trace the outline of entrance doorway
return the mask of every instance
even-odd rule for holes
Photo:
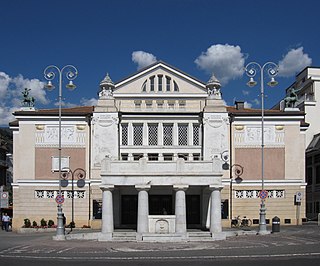
[[[137,216],[138,200],[138,196],[136,195],[122,195],[121,198],[121,224],[126,227],[136,229],[137,225]]]
[[[197,228],[201,228],[200,219],[200,195],[186,195],[186,204],[187,214],[186,212],[187,218],[187,228],[190,229]]]

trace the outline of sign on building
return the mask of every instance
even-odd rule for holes
[[[0,192],[1,193],[0,206],[2,208],[8,208],[9,206],[9,193],[7,192]]]

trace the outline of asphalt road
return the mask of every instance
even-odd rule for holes
[[[235,263],[239,266],[251,264],[257,265],[288,265],[293,266],[320,265],[320,227],[313,225],[305,225],[303,226],[293,226],[282,228],[280,233],[262,236],[253,234],[231,237],[224,241],[204,242],[166,243],[107,242],[87,241],[52,241],[52,233],[23,235],[10,232],[0,232],[0,257],[1,265],[57,265],[61,266],[68,265],[130,265],[152,265],[156,266],[169,265],[181,266],[196,265],[211,265],[217,262],[219,266]]]

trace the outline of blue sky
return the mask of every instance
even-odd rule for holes
[[[247,78],[243,73],[243,67],[252,60],[263,64],[270,60],[282,66],[278,77],[279,85],[274,88],[265,87],[266,107],[271,107],[285,96],[285,89],[293,83],[296,74],[306,66],[320,66],[320,41],[319,16],[320,2],[315,0],[298,1],[294,0],[263,1],[235,0],[164,0],[160,1],[146,0],[82,0],[54,1],[32,0],[1,0],[0,11],[1,38],[0,44],[0,125],[5,126],[12,118],[11,113],[19,108],[22,97],[21,91],[26,87],[31,88],[31,93],[36,99],[36,108],[53,108],[57,100],[58,91],[47,92],[43,89],[44,79],[43,72],[46,67],[52,64],[62,67],[68,63],[77,67],[79,74],[74,81],[78,88],[73,92],[63,91],[65,106],[84,105],[93,105],[96,99],[99,83],[108,71],[114,83],[134,73],[137,69],[157,60],[161,60],[205,82],[209,79],[211,71],[223,82],[222,93],[227,105],[233,105],[234,100],[244,100],[252,108],[260,108],[259,86],[252,88],[246,86]]]

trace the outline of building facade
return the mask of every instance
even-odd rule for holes
[[[308,125],[308,129],[305,134],[306,134],[305,148],[306,152],[306,181],[307,185],[306,190],[306,217],[309,219],[317,219],[320,212],[320,122],[318,118],[320,105],[318,103],[320,100],[320,68],[316,67],[308,67],[297,74],[295,82],[286,90],[288,95],[292,89],[295,91],[297,99],[295,106],[305,113],[305,121]],[[283,110],[285,106],[283,101],[280,105],[280,109]]]
[[[79,168],[86,170],[85,183],[80,187],[75,179],[73,189],[70,184],[62,188],[65,199],[63,210],[69,222],[72,214],[76,226],[89,225],[95,228],[101,228],[100,240],[113,240],[117,229],[132,229],[137,240],[152,241],[159,239],[166,241],[189,239],[190,229],[206,231],[212,239],[224,239],[223,226],[230,226],[231,218],[239,215],[248,217],[255,223],[259,223],[261,179],[261,110],[246,109],[239,103],[234,107],[226,107],[222,98],[220,84],[214,75],[205,83],[165,63],[160,61],[114,84],[108,75],[100,82],[99,99],[96,106],[62,109],[61,141],[62,145],[62,166],[72,170]],[[23,220],[55,219],[57,207],[55,201],[59,185],[58,166],[58,110],[19,110],[14,113],[16,120],[10,124],[14,134],[14,181],[13,185],[14,205],[14,229],[18,230],[23,224]],[[298,192],[305,196],[304,154],[305,142],[304,111],[290,110],[265,110],[265,188],[268,192],[267,204],[267,223],[275,216],[280,217],[282,223],[291,224],[300,223],[305,216],[304,199],[301,205],[294,205],[294,196]],[[235,168],[239,164],[244,172],[236,179]]]

